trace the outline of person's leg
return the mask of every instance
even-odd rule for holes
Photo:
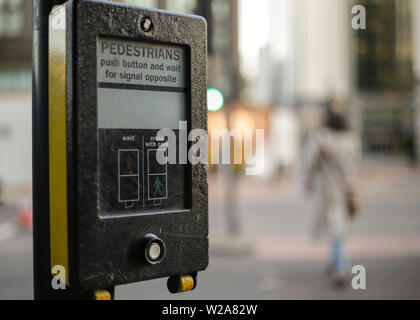
[[[332,243],[332,264],[335,276],[341,276],[346,274],[348,266],[348,262],[346,256],[344,246],[344,239],[341,237],[334,237]]]

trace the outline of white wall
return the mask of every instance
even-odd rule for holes
[[[351,8],[347,1],[327,0],[298,0],[298,6],[297,10],[298,14],[298,46],[297,50],[298,58],[298,63],[297,67],[298,71],[297,90],[300,97],[305,100],[322,100],[332,94],[344,97],[349,96],[351,89],[351,18],[352,20]]]
[[[27,184],[31,182],[32,178],[32,152],[31,95],[30,91],[18,91],[16,92],[0,92],[0,132],[5,131],[9,133],[5,135],[0,135],[0,180],[8,187],[15,187],[21,184]]]

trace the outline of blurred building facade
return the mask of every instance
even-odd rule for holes
[[[0,183],[5,185],[3,197],[14,199],[17,194],[21,193],[22,186],[26,189],[31,180],[31,157],[31,90],[32,22],[32,2],[21,0],[0,0],[0,156]]]
[[[336,97],[347,101],[349,114],[352,126],[360,135],[362,152],[365,157],[384,158],[405,158],[416,160],[420,154],[419,142],[420,132],[418,88],[420,57],[420,40],[419,36],[420,2],[411,0],[391,0],[387,1],[365,0],[355,1],[315,0],[264,0],[265,5],[269,8],[270,20],[267,31],[269,35],[264,48],[260,50],[260,60],[259,72],[254,78],[248,79],[248,85],[243,94],[243,98],[250,101],[257,106],[270,106],[274,109],[293,110],[297,113],[301,136],[297,141],[302,141],[307,133],[321,123],[323,106],[328,99]],[[351,22],[353,17],[352,10],[353,5],[363,5],[366,9],[366,29],[353,30]],[[278,141],[282,137],[272,136],[269,140]],[[280,117],[277,125],[285,122]],[[264,87],[259,90],[254,90],[259,86]]]
[[[414,64],[420,57],[414,50],[414,43],[419,39],[415,39],[413,21],[418,18],[417,14],[413,9],[418,1],[402,0],[381,2],[373,1],[362,1],[369,16],[366,30],[359,30],[353,33],[356,68],[356,88],[360,101],[362,146],[365,154],[399,155],[406,155],[414,161],[416,157],[416,125],[415,116],[417,108],[415,98],[415,76]]]
[[[302,34],[303,39],[301,50],[306,57],[300,58],[299,87],[298,97],[304,101],[312,99],[326,99],[330,96],[338,96],[348,101],[350,116],[354,127],[360,134],[363,155],[370,157],[404,157],[414,160],[420,151],[416,145],[418,121],[416,119],[418,104],[416,100],[416,79],[419,75],[414,67],[420,60],[420,52],[413,49],[419,40],[413,22],[419,19],[418,1],[406,0],[377,1],[373,0],[355,1],[339,1],[324,0],[316,1],[300,0],[298,12],[303,15],[300,24],[305,30]],[[366,9],[366,29],[352,30],[351,23],[353,16],[351,9],[355,4],[363,5]]]

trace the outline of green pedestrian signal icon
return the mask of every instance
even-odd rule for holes
[[[157,162],[157,149],[148,149],[147,152],[148,153],[147,160],[147,166],[148,180],[147,185],[148,201],[155,201],[155,206],[159,203],[161,204],[163,200],[168,200],[168,165],[166,164],[163,165]]]
[[[160,180],[159,177],[156,177],[153,185],[154,189],[154,191],[153,196],[155,197],[159,195],[159,196],[163,197],[164,195],[164,194],[161,189],[164,186]]]

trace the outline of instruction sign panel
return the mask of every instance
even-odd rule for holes
[[[100,185],[100,210],[102,214],[135,213],[186,209],[186,202],[187,165],[158,163],[156,155],[158,147],[169,142],[155,137],[160,129],[172,129],[179,141],[179,121],[187,121],[186,49],[184,47],[104,38],[99,38],[97,44],[98,113]],[[179,155],[177,147],[177,160]]]

